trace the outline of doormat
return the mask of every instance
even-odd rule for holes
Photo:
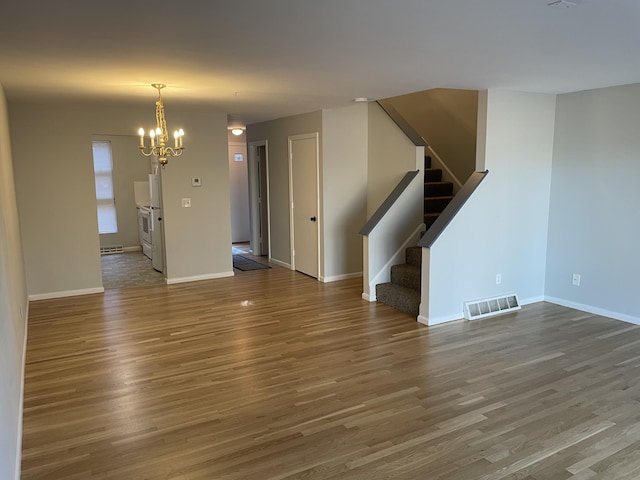
[[[254,270],[267,269],[271,268],[271,267],[242,256],[240,255],[233,255],[233,268],[243,271],[249,271]]]

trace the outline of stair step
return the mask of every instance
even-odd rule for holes
[[[406,249],[405,254],[406,262],[407,264],[416,266],[421,268],[422,264],[422,247],[410,247]]]
[[[426,169],[425,172],[425,176],[424,181],[427,182],[438,182],[442,181],[442,169]]]
[[[414,289],[418,291],[420,290],[421,280],[421,267],[408,264],[399,264],[391,267],[391,282],[405,287]]]
[[[424,185],[424,196],[426,197],[445,196],[449,196],[453,195],[453,183],[440,181],[441,182],[426,182]]]
[[[425,213],[423,217],[426,228],[429,229],[440,215],[440,213]]]
[[[441,196],[437,197],[428,197],[424,198],[424,213],[440,213],[443,211],[453,198],[453,196]]]
[[[415,316],[419,315],[420,296],[420,292],[416,290],[392,283],[385,283],[376,285],[376,293],[377,301],[383,303],[403,312],[411,314]]]
[[[425,160],[424,164],[424,168],[427,169],[431,169],[432,161],[432,160],[431,156],[425,155],[424,160]]]

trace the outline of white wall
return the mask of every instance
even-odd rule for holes
[[[247,126],[246,133],[247,143],[267,140],[268,144],[269,194],[270,210],[271,258],[285,265],[291,265],[290,253],[289,190],[288,143],[288,136],[318,132],[319,138],[320,158],[323,158],[322,145],[322,112],[315,112],[293,116]]]
[[[374,213],[408,171],[416,170],[416,147],[396,125],[380,106],[373,102],[368,104],[368,136],[367,219]]]
[[[420,319],[431,324],[462,318],[463,302],[516,291],[523,304],[542,300],[545,292],[545,268],[547,249],[547,232],[555,115],[555,96],[494,90],[480,93],[478,128],[478,168],[490,170],[488,176],[428,252],[430,264],[430,274],[427,282],[423,282],[423,297],[430,300],[421,304]],[[503,282],[497,286],[495,280],[499,272]]]
[[[322,170],[323,174],[323,247],[324,251],[323,280],[328,281],[361,274],[362,270],[362,238],[358,232],[366,222],[367,182],[367,170],[368,108],[366,104],[359,104],[348,107],[322,110],[323,148]]]
[[[29,295],[35,298],[98,291],[102,288],[91,148],[92,134],[129,135],[141,126],[148,126],[154,122],[153,104],[151,99],[148,104],[134,106],[91,102],[14,102],[9,105],[15,176]],[[167,257],[167,275],[169,282],[232,274],[226,116],[208,109],[197,107],[181,107],[167,103],[168,125],[185,128],[185,154],[178,159],[171,159],[163,175],[164,217]],[[202,177],[203,187],[191,188],[191,177]],[[192,209],[181,208],[181,198],[192,197]],[[139,154],[131,160],[147,162],[146,158]]]
[[[122,245],[126,247],[140,247],[137,210],[135,202],[133,181],[141,181],[148,182],[148,175],[150,171],[150,161],[140,161],[140,154],[138,150],[139,139],[138,135],[94,135],[91,140],[98,141],[107,141],[111,143],[113,166],[113,180],[118,229],[117,233],[99,235],[100,246],[109,246]]]
[[[0,479],[18,479],[20,475],[20,461],[22,421],[22,395],[27,319],[27,292],[18,216],[14,185],[14,178],[7,111],[3,87],[0,84]]]
[[[229,159],[231,220],[232,242],[250,242],[250,223],[248,170],[247,147],[245,142],[229,141]],[[237,162],[234,158],[235,154],[242,154],[242,160]]]
[[[569,306],[640,324],[639,282],[640,258],[637,241],[640,237],[640,84],[566,94],[558,97],[551,195],[545,295],[549,300]],[[577,287],[572,285],[572,273],[581,274],[581,285]]]

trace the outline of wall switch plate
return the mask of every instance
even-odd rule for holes
[[[501,279],[502,281],[501,274],[496,274],[496,285],[502,284],[501,283]]]
[[[575,272],[572,276],[572,285],[576,286],[580,286],[581,280],[581,275],[576,273]]]
[[[199,187],[202,185],[201,180],[202,179],[198,177],[194,177],[191,179],[191,183],[193,187]]]
[[[185,208],[190,208],[191,206],[191,198],[182,198],[182,207]]]

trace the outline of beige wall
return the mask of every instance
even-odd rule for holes
[[[19,478],[20,463],[22,402],[21,393],[25,349],[27,306],[27,292],[20,232],[14,185],[14,179],[7,112],[3,88],[0,84],[0,478],[5,479]]]
[[[377,103],[368,103],[368,151],[367,218],[371,216],[382,203],[408,171],[416,170],[416,147],[396,125]]]
[[[264,140],[268,140],[269,193],[270,209],[271,257],[277,261],[290,265],[289,189],[288,150],[288,137],[294,135],[317,132],[319,133],[320,158],[322,158],[322,113],[318,111],[310,113],[278,119],[273,121],[260,123],[248,126],[246,133],[248,143]]]
[[[92,135],[128,135],[153,122],[153,104],[138,106],[85,102],[67,102],[55,101],[35,103],[24,101],[9,104],[17,194],[29,293],[37,297],[90,292],[102,287],[91,149]],[[167,278],[179,280],[232,274],[231,263],[226,115],[201,108],[166,105],[169,125],[184,128],[186,148],[183,157],[172,159],[163,174],[164,217],[167,257]],[[192,209],[182,209],[180,200],[185,197],[192,197]],[[191,177],[202,177],[203,186],[198,189],[191,187]],[[139,154],[138,161],[146,164],[147,160]]]
[[[358,232],[366,222],[367,203],[367,168],[368,108],[366,104],[357,104],[349,107],[324,110],[322,119],[323,127],[323,152],[322,167],[323,175],[323,243],[324,253],[323,276],[325,280],[339,279],[349,275],[362,273],[362,249],[363,241]]]
[[[429,144],[461,183],[465,182],[474,171],[476,155],[476,139],[478,104],[478,92],[474,90],[442,89],[434,89],[386,99],[413,127]]]
[[[94,135],[91,140],[98,141],[110,141],[112,150],[114,193],[117,217],[118,233],[100,235],[100,246],[109,246],[122,245],[126,247],[140,247],[139,240],[137,211],[135,203],[133,181],[148,181],[148,175],[150,171],[150,162],[143,160],[137,148],[139,140],[138,135]]]

